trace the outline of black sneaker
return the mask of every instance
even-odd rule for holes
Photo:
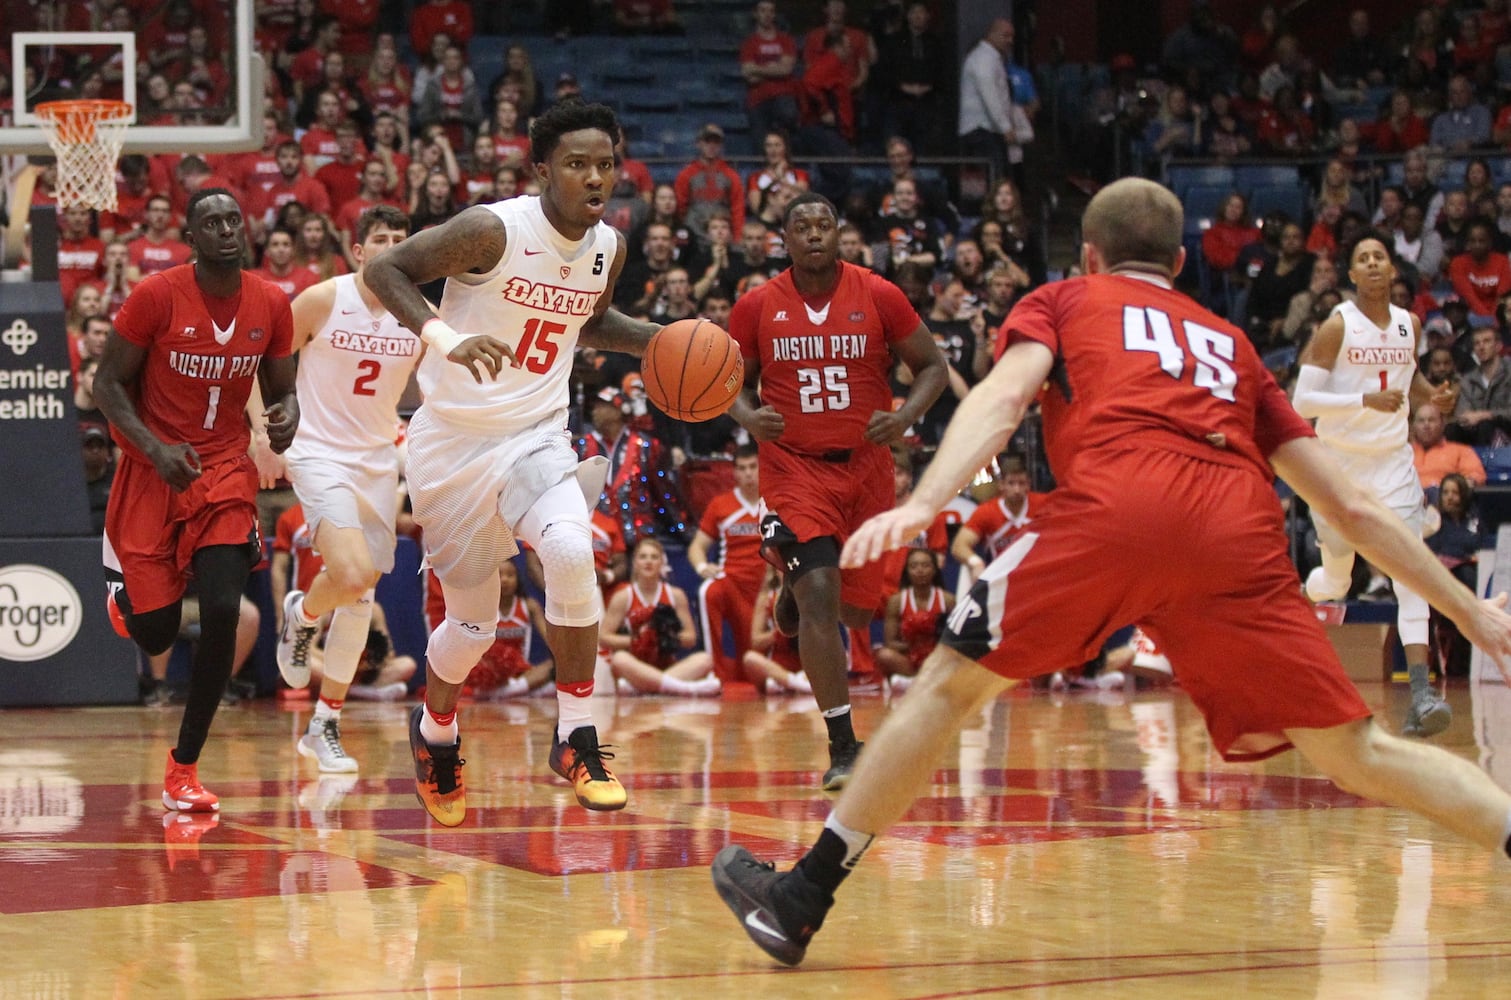
[[[455,744],[439,746],[428,743],[421,734],[420,723],[424,707],[423,703],[413,709],[410,716],[409,740],[415,767],[415,785],[416,795],[431,817],[444,826],[453,827],[461,824],[465,818],[466,806],[465,789],[461,770],[466,761],[459,756],[460,740]]]
[[[829,748],[832,766],[825,772],[821,788],[826,791],[839,791],[845,787],[854,769],[857,758],[864,744],[858,741],[851,741],[844,743],[837,743],[830,741]]]
[[[820,927],[833,900],[794,871],[778,874],[773,863],[759,861],[744,847],[732,845],[720,851],[712,865],[712,876],[718,894],[740,921],[748,936],[771,957],[788,966],[796,966],[803,960],[809,940]]]

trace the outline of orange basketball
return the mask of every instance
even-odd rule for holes
[[[672,417],[689,422],[706,421],[727,411],[744,385],[744,366],[738,345],[724,330],[706,319],[685,319],[666,325],[649,341],[642,363],[642,374],[647,395],[654,405]]]

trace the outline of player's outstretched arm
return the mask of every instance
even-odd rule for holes
[[[1004,447],[1051,371],[1054,357],[1048,348],[1033,341],[1022,341],[1008,348],[986,379],[977,385],[957,408],[934,458],[906,503],[867,521],[846,543],[841,558],[842,566],[858,567],[901,545],[926,528],[940,509]]]
[[[518,364],[513,348],[487,335],[453,330],[436,316],[417,286],[437,279],[468,273],[486,273],[499,263],[507,244],[504,223],[486,207],[475,205],[440,225],[417,233],[365,264],[362,279],[400,323],[418,334],[425,343],[441,351],[450,360],[468,369],[476,381],[496,377],[506,361]]]
[[[1468,639],[1494,660],[1507,682],[1511,684],[1511,617],[1504,609],[1508,599],[1504,593],[1483,602],[1453,577],[1400,517],[1335,472],[1335,461],[1316,438],[1304,437],[1283,444],[1270,455],[1270,463],[1289,486],[1341,533],[1370,563],[1417,592],[1460,627]]]
[[[626,257],[626,243],[623,233],[617,233],[617,247],[607,286],[597,303],[593,313],[580,330],[578,340],[580,345],[597,350],[610,350],[642,358],[651,337],[661,328],[654,324],[634,319],[612,307],[613,293],[623,268]]]

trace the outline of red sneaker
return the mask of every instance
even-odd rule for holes
[[[117,634],[124,638],[131,639],[125,618],[118,605],[115,598],[115,591],[112,589],[107,591],[107,612],[112,627]]]
[[[197,765],[185,765],[177,762],[170,748],[167,761],[162,799],[166,809],[187,812],[213,812],[219,809],[218,797],[201,786],[197,774]]]

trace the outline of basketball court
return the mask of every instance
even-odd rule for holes
[[[200,771],[223,807],[213,828],[160,806],[162,756],[177,726],[178,709],[116,708],[7,711],[0,937],[8,944],[1,997],[709,997],[987,997],[1500,997],[1511,970],[1511,887],[1506,863],[1407,814],[1344,796],[1289,753],[1257,767],[1224,765],[1211,751],[1198,715],[1182,693],[1019,692],[990,705],[942,762],[928,795],[864,859],[799,970],[782,969],[751,944],[711,888],[708,863],[730,841],[789,866],[817,833],[832,800],[815,787],[826,761],[812,699],[595,698],[596,719],[630,793],[629,808],[609,815],[586,812],[546,766],[552,699],[464,705],[461,716],[470,814],[456,830],[431,824],[414,797],[404,705],[348,705],[343,732],[360,774],[322,777],[293,747],[306,718],[269,700],[221,710]],[[1511,691],[1490,685],[1451,689],[1456,721],[1440,742],[1507,779],[1504,746]],[[1365,697],[1391,720],[1401,715],[1400,690],[1366,685]],[[887,709],[878,695],[857,696],[860,731],[871,733]]]

